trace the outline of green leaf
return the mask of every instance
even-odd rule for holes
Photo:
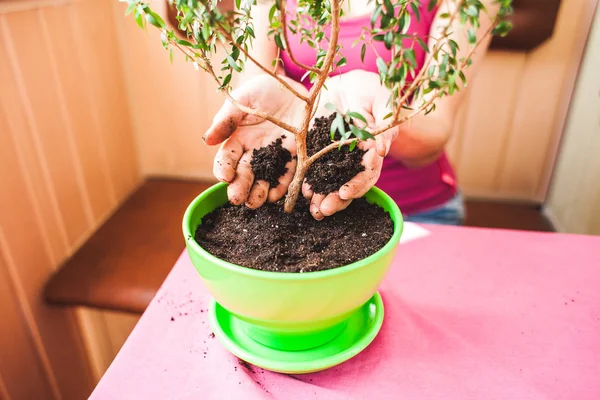
[[[365,130],[359,128],[354,125],[350,125],[351,133],[355,136],[357,137],[361,140],[374,139],[374,136]]]
[[[473,4],[469,5],[465,12],[469,16],[476,18],[479,16],[479,11]]]
[[[503,37],[507,35],[512,29],[513,26],[512,26],[511,22],[507,21],[500,21],[497,25],[492,31],[492,35],[497,35]]]
[[[364,64],[364,60],[366,52],[366,44],[363,44],[361,48],[361,60]]]
[[[459,76],[461,80],[462,81],[464,86],[468,85],[467,84],[467,80],[465,74],[464,75],[463,71],[459,71]]]
[[[285,50],[285,46],[283,42],[279,33],[277,33],[274,37],[275,42],[277,46],[278,47],[282,50]]]
[[[228,63],[235,71],[240,72],[242,71],[241,67],[237,64],[235,60],[229,55],[227,55],[226,58]]]
[[[205,41],[208,41],[210,37],[210,33],[209,26],[208,24],[204,24],[201,29],[202,33],[202,35]]]
[[[255,34],[253,28],[249,26],[247,26],[246,29],[249,35],[253,38],[255,38]]]
[[[394,7],[391,1],[392,0],[384,0],[384,4],[386,9],[386,14],[389,18],[393,18],[394,16]]]
[[[441,88],[441,84],[437,81],[429,81],[429,88],[433,90],[433,89],[437,89]]]
[[[382,81],[384,81],[387,74],[387,65],[384,60],[380,57],[379,56],[376,60],[376,64],[378,68],[379,74]]]
[[[336,116],[331,126],[331,141],[335,140],[335,132],[337,131],[339,132],[341,137],[344,138],[345,135],[346,137],[346,133],[344,124],[344,120],[341,114],[336,112]]]
[[[338,111],[337,110],[337,107],[332,103],[326,103],[325,105],[325,109],[326,108],[331,111],[334,112]]]
[[[428,9],[430,11],[431,11],[436,7],[438,0],[429,0]]]
[[[143,14],[140,14],[135,17],[136,22],[140,28],[144,29],[145,28]]]
[[[235,0],[235,5],[237,9],[240,9],[241,4],[241,0]]]
[[[173,61],[173,49],[171,48],[169,48],[169,57],[171,64]]]
[[[435,103],[434,103],[430,106],[431,107],[426,110],[424,115],[426,115],[434,111],[435,111],[436,107]]]
[[[146,15],[146,20],[151,24],[159,28],[163,28],[163,30],[166,26],[164,21],[159,15],[148,9]]]
[[[457,43],[453,40],[451,38],[448,42],[449,46],[450,46],[453,57],[456,57],[457,51],[459,47]]]
[[[405,58],[409,61],[412,66],[416,67],[417,65],[416,57],[415,54],[414,50],[409,48],[410,49],[405,50],[404,55]]]
[[[380,24],[380,28],[383,30],[387,29],[389,27],[393,17],[388,16],[388,14],[384,14],[381,18]]]
[[[136,3],[132,2],[130,2],[126,10],[125,15],[129,15],[135,8],[136,7]]]
[[[238,47],[234,47],[232,50],[231,57],[235,60],[237,61],[240,53],[240,51]]]
[[[365,117],[358,113],[357,112],[349,111],[348,113],[347,111],[347,116],[353,118],[357,119],[367,124],[367,121]]]
[[[188,47],[193,47],[192,43],[191,43],[188,41],[180,39],[179,39],[175,41],[177,42],[175,43]]]
[[[392,45],[393,37],[393,33],[390,31],[388,31],[384,36],[384,41],[385,47],[389,50],[391,49]]]
[[[428,70],[428,76],[430,77],[434,76],[436,70],[436,66],[435,65],[431,65]]]
[[[387,114],[383,117],[384,120],[392,117],[393,116],[393,112],[391,112]]]
[[[275,2],[270,9],[269,14],[269,21],[273,21],[275,12],[277,11],[277,5]]]
[[[476,44],[477,39],[476,36],[475,32],[473,28],[469,28],[467,32],[468,40],[469,44],[473,45]]]
[[[420,14],[419,9],[416,3],[412,2],[413,3],[410,3],[411,8],[418,22],[419,20],[420,22]]]
[[[419,37],[417,37],[417,42],[420,47],[427,53],[429,52],[429,50],[427,44]]]
[[[372,14],[370,19],[371,27],[374,28],[375,26],[375,24],[381,13],[381,6],[382,5],[378,4]]]
[[[355,140],[351,142],[349,146],[349,152],[352,152],[355,148],[357,144],[357,140]]]
[[[233,75],[229,74],[227,75],[226,75],[220,88],[221,89],[225,88],[229,83],[231,80],[232,76]]]
[[[341,67],[347,64],[347,61],[345,57],[343,57],[337,62],[336,67]]]
[[[411,17],[409,13],[404,13],[401,17],[399,23],[399,30],[402,34],[406,34],[408,31],[410,27],[411,23]]]

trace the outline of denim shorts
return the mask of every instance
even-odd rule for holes
[[[405,221],[418,223],[429,224],[456,225],[464,225],[465,213],[464,200],[461,192],[457,192],[455,196],[445,203],[438,207],[403,217]]]

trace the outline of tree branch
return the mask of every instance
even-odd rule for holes
[[[231,103],[242,112],[262,118],[270,122],[295,135],[298,134],[298,129],[280,120],[261,110],[255,109],[244,105],[239,102],[226,90],[220,89],[220,90]],[[203,60],[206,66],[206,69],[212,76],[219,85],[221,84],[212,67],[208,58],[204,55],[202,55]]]
[[[331,12],[332,16],[331,35],[329,46],[323,66],[320,71],[318,79],[312,87],[309,93],[309,98],[314,102],[318,93],[319,93],[329,75],[330,69],[336,54],[337,54],[337,47],[339,32],[339,19],[340,17],[339,0],[331,0]]]
[[[279,3],[280,15],[282,27],[283,34],[287,52],[290,59],[294,63],[299,67],[305,70],[313,72],[319,72],[318,68],[306,65],[298,61],[293,54],[290,48],[288,34],[287,22],[286,13],[286,0],[277,0]]]
[[[300,99],[308,103],[309,98],[303,95],[296,90],[287,82],[278,75],[267,68],[260,63],[246,51],[246,49],[235,41],[232,36],[225,32],[222,32],[229,36],[226,38],[231,41],[234,45],[236,47],[261,70],[275,79],[293,94]]]
[[[438,50],[438,40],[433,47],[417,76],[413,80],[409,88],[405,93],[399,100],[398,107],[395,111],[394,116],[394,122],[398,119],[402,106],[406,101],[415,91],[420,85],[424,75],[427,71],[434,57],[434,55]],[[439,40],[440,41],[448,36],[449,31],[453,23],[457,16],[459,11],[462,4],[465,0],[461,0],[452,14],[449,18],[449,22],[445,27]]]

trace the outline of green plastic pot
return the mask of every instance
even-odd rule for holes
[[[372,188],[365,196],[369,202],[377,204],[389,213],[394,223],[393,236],[383,248],[370,256],[357,262],[329,270],[304,273],[291,273],[260,271],[227,262],[212,255],[197,244],[194,238],[195,231],[203,216],[227,202],[227,185],[219,182],[202,193],[188,206],[183,219],[183,231],[189,256],[209,292],[218,304],[244,323],[246,334],[256,341],[270,348],[286,351],[296,351],[314,348],[330,341],[342,331],[348,318],[374,296],[389,267],[394,256],[403,230],[403,218],[397,205],[390,197],[378,188]]]

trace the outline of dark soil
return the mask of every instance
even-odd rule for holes
[[[195,239],[201,247],[217,257],[235,264],[255,269],[280,272],[309,272],[329,269],[345,265],[363,259],[381,249],[389,240],[393,232],[393,224],[388,213],[378,206],[370,204],[363,198],[354,200],[346,209],[320,221],[315,220],[309,212],[309,204],[301,195],[293,212],[289,215],[283,211],[283,201],[267,204],[255,210],[242,206],[225,205],[206,215],[195,232]]]
[[[365,151],[356,148],[350,151],[350,145],[346,145],[339,149],[335,149],[321,157],[314,163],[310,167],[306,175],[306,180],[310,185],[314,193],[323,194],[327,194],[337,191],[352,178],[360,172],[365,170],[362,160]],[[327,117],[316,118],[313,128],[308,132],[307,139],[307,152],[309,156],[315,153],[332,142],[330,133],[331,125],[335,117],[335,112]],[[341,140],[340,134],[336,131],[335,136],[335,140]],[[346,130],[350,129],[346,123]]]
[[[279,178],[284,175],[287,171],[286,165],[292,158],[290,151],[282,146],[282,138],[277,138],[274,142],[267,146],[262,148],[253,150],[253,156],[251,162],[252,170],[256,180],[263,180],[269,182],[271,188],[279,185]]]

